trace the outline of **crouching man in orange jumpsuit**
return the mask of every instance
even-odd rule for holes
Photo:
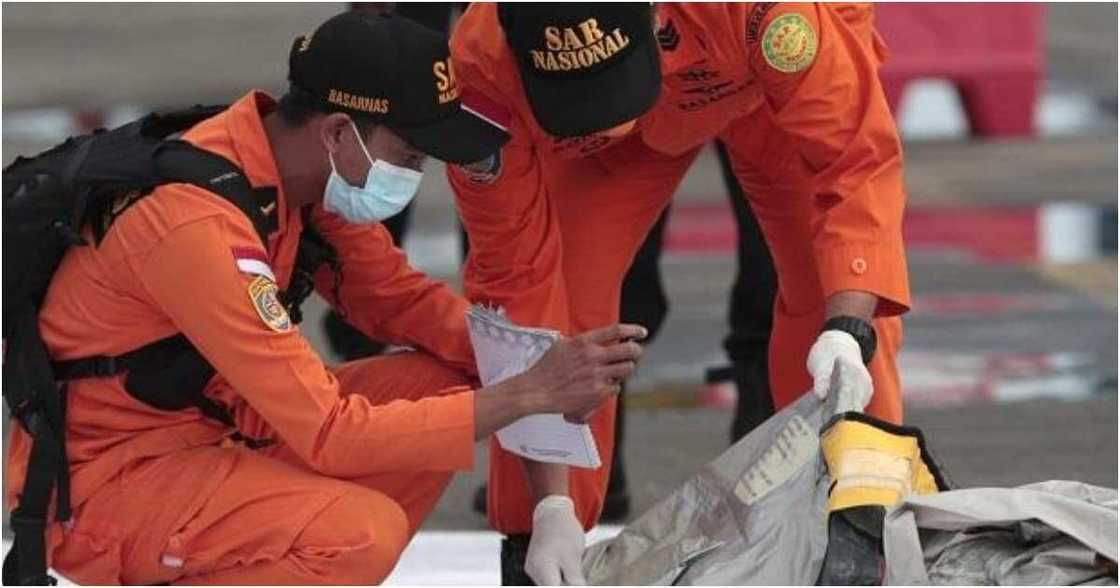
[[[754,3],[662,4],[475,4],[465,13],[452,37],[452,55],[464,87],[464,105],[507,129],[512,138],[486,166],[449,167],[449,176],[471,244],[464,278],[469,299],[503,305],[518,322],[578,331],[617,321],[620,283],[636,251],[702,146],[717,138],[727,146],[735,173],[756,215],[773,256],[779,283],[769,358],[773,403],[779,409],[811,389],[824,396],[835,368],[848,406],[897,423],[903,417],[895,358],[901,342],[900,314],[908,309],[909,295],[901,227],[904,196],[900,142],[876,73],[883,48],[872,28],[869,6]],[[517,462],[491,442],[490,522],[509,537],[502,547],[507,582],[530,580],[517,577],[523,557],[532,580],[549,583],[582,581],[575,563],[584,538],[571,528],[593,526],[600,511],[609,468],[558,473],[576,504],[575,515],[557,515],[548,504],[531,502]],[[610,463],[614,401],[591,420],[605,463]]]
[[[140,378],[156,388],[181,384],[140,364],[120,375],[70,381],[67,435],[74,515],[69,525],[51,524],[46,547],[52,567],[73,580],[93,584],[368,584],[383,581],[455,472],[472,467],[473,442],[529,413],[585,414],[600,404],[632,370],[641,348],[624,340],[643,337],[642,327],[618,325],[559,341],[532,370],[491,387],[471,389],[473,359],[465,324],[466,300],[411,268],[378,221],[398,211],[415,193],[425,153],[456,163],[481,159],[498,148],[505,134],[460,108],[444,38],[402,17],[344,13],[295,41],[289,60],[291,88],[278,102],[258,90],[186,132],[184,140],[228,159],[241,169],[256,191],[274,196],[258,203],[271,225],[265,246],[247,215],[217,195],[188,184],[169,184],[120,209],[100,246],[69,250],[55,276],[39,317],[47,348],[59,363],[94,356],[117,356],[180,332],[212,369],[199,387],[207,407],[226,414],[228,425],[193,408],[161,411],[136,398]],[[277,292],[291,288],[301,232],[311,226],[337,251],[339,264],[314,276],[317,290],[370,336],[413,346],[417,350],[326,368],[301,335]],[[28,458],[29,438],[16,426],[11,439],[6,478],[8,505],[18,504]]]

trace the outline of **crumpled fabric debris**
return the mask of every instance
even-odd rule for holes
[[[828,545],[828,497],[830,477],[820,451],[819,433],[834,411],[831,402],[806,393],[799,401],[785,408],[703,468],[677,490],[627,525],[617,537],[589,546],[582,561],[587,580],[593,585],[811,585],[817,582]],[[980,585],[1015,584],[1036,585],[1116,584],[1117,536],[1117,491],[1077,482],[1050,481],[1013,488],[973,488],[910,496],[886,512],[882,530],[887,584]]]

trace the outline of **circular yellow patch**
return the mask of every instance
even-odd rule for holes
[[[793,73],[803,70],[811,64],[815,57],[818,45],[815,33],[809,22],[798,13],[784,15],[774,19],[767,28],[763,36],[762,47],[765,59],[770,66],[777,70],[787,73]]]

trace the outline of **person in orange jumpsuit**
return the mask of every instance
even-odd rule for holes
[[[383,581],[455,472],[472,467],[474,441],[523,416],[543,412],[583,415],[616,391],[640,353],[641,327],[618,325],[559,341],[531,370],[488,388],[472,389],[473,356],[466,330],[466,300],[411,268],[378,221],[408,202],[415,190],[424,154],[464,163],[483,158],[497,149],[506,135],[460,108],[445,38],[401,17],[343,13],[296,40],[289,59],[291,88],[278,102],[261,91],[252,91],[220,114],[189,129],[183,139],[236,164],[254,187],[275,187],[275,199],[260,205],[272,225],[264,245],[248,217],[229,202],[192,184],[167,184],[119,211],[100,246],[74,248],[65,255],[43,304],[39,323],[52,359],[61,360],[123,353],[180,332],[216,371],[202,393],[229,412],[233,427],[208,418],[196,409],[163,411],[137,400],[126,387],[133,373],[73,380],[68,386],[67,446],[71,468],[73,518],[48,527],[47,555],[53,568],[76,582],[94,584],[365,584]],[[303,224],[310,223],[339,253],[338,275],[326,268],[316,276],[316,289],[370,335],[411,346],[416,350],[327,368],[301,334],[276,293],[289,286]],[[29,453],[29,436],[14,426],[6,466],[6,503],[18,506]]]
[[[734,170],[773,255],[778,282],[769,359],[773,403],[778,410],[811,389],[824,396],[835,371],[840,395],[851,407],[897,423],[903,418],[895,357],[901,344],[901,315],[910,299],[901,227],[904,195],[900,141],[876,72],[886,51],[873,29],[870,6],[769,3],[479,5],[468,8],[452,37],[451,52],[464,87],[464,105],[507,129],[511,138],[488,169],[449,167],[448,175],[472,246],[463,278],[468,299],[505,306],[515,321],[577,331],[617,320],[620,283],[635,253],[702,146],[716,138],[726,144]],[[492,442],[489,517],[493,528],[509,536],[503,546],[503,570],[518,573],[522,556],[531,579],[541,582],[580,582],[575,560],[584,540],[570,520],[560,525],[531,500],[519,464]],[[598,519],[608,472],[606,468],[552,474],[574,501],[577,524],[589,529]],[[614,399],[590,419],[606,464],[610,462]]]

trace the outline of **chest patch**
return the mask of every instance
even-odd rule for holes
[[[256,311],[265,324],[275,332],[288,332],[292,327],[291,320],[286,310],[278,299],[278,286],[273,280],[266,276],[258,275],[248,285],[249,296]]]
[[[765,30],[761,46],[766,62],[776,70],[787,73],[793,73],[805,70],[813,61],[817,52],[818,44],[815,32],[809,22],[798,13],[784,15],[774,19]]]

